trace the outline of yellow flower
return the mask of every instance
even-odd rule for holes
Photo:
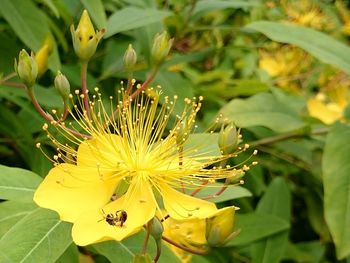
[[[312,0],[302,0],[296,1],[288,0],[284,0],[280,3],[283,9],[286,13],[288,17],[288,20],[296,24],[297,24],[313,28],[317,30],[331,30],[335,28],[335,24],[331,17],[327,16],[317,4],[317,2]]]
[[[35,55],[35,59],[38,65],[38,77],[42,76],[45,72],[47,70],[48,62],[48,58],[52,51],[53,45],[53,41],[51,37],[49,35],[44,41],[42,45]]]
[[[278,86],[285,89],[290,90],[296,91],[300,89],[300,85],[294,80],[300,80],[300,76],[308,69],[311,64],[312,60],[311,56],[309,55],[301,49],[290,45],[281,45],[273,44],[265,50],[260,50],[259,67],[264,70],[273,78],[275,78],[275,81]]]
[[[208,246],[219,246],[225,244],[234,232],[234,213],[237,208],[233,206],[220,209],[206,219],[196,219],[180,220],[168,219],[164,221],[164,236],[169,239],[187,248],[198,250],[203,250],[208,248]],[[193,255],[173,245],[169,245],[169,246],[182,262],[186,263],[191,261],[192,256]]]
[[[84,10],[80,19],[77,29],[75,31],[74,25],[71,25],[71,32],[74,49],[78,57],[83,61],[88,61],[95,53],[97,46],[105,31],[104,29],[95,32],[95,30],[88,14],[87,10]]]
[[[338,120],[342,120],[343,116],[343,112],[347,106],[350,101],[349,86],[350,88],[350,79],[345,73],[338,73],[325,80],[321,79],[320,87],[323,87],[322,91],[318,93],[315,97],[308,99],[307,106],[310,116],[314,117],[320,120],[326,124],[331,124]]]
[[[53,159],[64,163],[57,163],[35,192],[34,199],[39,206],[57,211],[62,219],[73,223],[72,236],[76,244],[85,245],[110,239],[121,240],[137,232],[150,220],[154,217],[157,211],[165,210],[164,217],[168,216],[175,220],[202,219],[210,217],[218,211],[215,204],[194,197],[184,193],[186,189],[194,189],[206,182],[230,177],[241,176],[243,170],[232,167],[215,167],[219,162],[238,154],[222,155],[213,150],[208,150],[209,141],[204,141],[197,145],[190,145],[186,136],[179,142],[177,134],[180,127],[184,126],[182,121],[186,120],[189,134],[195,127],[195,117],[201,106],[201,99],[185,99],[186,106],[182,114],[176,117],[173,127],[166,135],[165,131],[170,123],[172,111],[176,101],[165,97],[161,108],[158,104],[160,97],[159,91],[153,98],[148,96],[151,92],[143,92],[133,100],[122,95],[116,107],[110,103],[112,112],[117,109],[117,114],[108,115],[100,93],[96,88],[97,93],[90,102],[91,110],[91,120],[86,112],[79,110],[79,105],[74,105],[71,115],[77,122],[61,129],[56,126],[67,139],[78,146],[77,150],[65,144],[58,142],[48,130],[48,125],[43,125],[49,137],[57,146],[58,153]],[[75,135],[81,128],[88,134],[84,140]],[[120,215],[125,214],[124,221]],[[239,148],[241,152],[247,148]]]

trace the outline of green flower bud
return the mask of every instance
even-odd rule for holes
[[[238,145],[239,136],[239,132],[237,131],[236,126],[232,123],[225,128],[222,126],[221,130],[219,134],[218,143],[221,153],[225,155],[230,154],[234,152]]]
[[[161,240],[163,232],[164,232],[164,228],[160,220],[156,217],[153,218],[153,219],[149,221],[148,225],[150,233],[156,241]]]
[[[127,72],[132,72],[136,63],[137,59],[137,55],[131,44],[130,43],[124,55],[123,61],[124,63],[124,67]]]
[[[74,50],[78,57],[83,61],[88,61],[95,53],[97,46],[105,31],[104,29],[95,32],[95,30],[89,16],[87,10],[84,10],[80,19],[77,29],[75,31],[74,25],[70,26]]]
[[[134,258],[133,259],[133,263],[152,263],[152,260],[149,254],[136,254]]]
[[[70,92],[70,84],[66,77],[59,71],[58,72],[54,80],[54,83],[55,87],[59,93],[63,100],[67,100],[69,96]]]
[[[227,207],[220,210],[220,212],[216,214],[212,217],[206,219],[206,238],[208,243],[211,247],[215,247],[222,246],[225,244],[235,236],[239,233],[234,231],[234,218],[236,207],[232,206],[231,207]]]
[[[25,85],[29,88],[30,88],[35,84],[38,73],[38,66],[33,54],[29,55],[26,51],[26,50],[22,49],[19,54],[18,64],[16,58],[15,61],[15,70],[18,75]]]
[[[152,57],[153,61],[156,65],[160,64],[167,56],[168,55],[170,50],[173,43],[173,39],[170,39],[169,36],[165,30],[162,34],[158,34],[155,36],[151,52]]]

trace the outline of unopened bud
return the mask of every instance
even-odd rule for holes
[[[156,65],[160,64],[167,56],[168,55],[170,50],[173,43],[173,39],[170,39],[168,34],[165,30],[162,34],[158,34],[155,36],[151,52],[152,57],[153,61]]]
[[[52,53],[53,45],[53,41],[51,37],[49,35],[44,41],[42,46],[41,47],[36,53],[35,55],[35,59],[38,65],[38,77],[42,76],[45,72],[47,70],[48,64],[48,58],[51,53]]]
[[[97,46],[105,31],[104,29],[95,32],[95,30],[89,16],[87,10],[84,10],[80,19],[77,29],[75,31],[74,25],[70,26],[73,43],[74,50],[78,57],[83,61],[87,61],[95,54]]]
[[[215,247],[222,246],[235,236],[238,232],[234,232],[234,218],[236,207],[232,206],[228,207],[218,210],[220,211],[214,215],[206,220],[206,237],[207,241],[210,246]]]
[[[127,72],[132,72],[137,61],[137,55],[131,44],[130,43],[124,55],[123,61],[124,63],[124,67]]]
[[[33,54],[29,55],[26,50],[22,49],[19,54],[19,56],[18,63],[16,59],[15,60],[15,70],[18,75],[25,85],[29,88],[31,88],[35,83],[38,73],[38,66]]]
[[[69,96],[70,92],[70,84],[66,77],[59,71],[58,72],[54,80],[54,83],[55,87],[59,93],[63,100],[67,100]]]
[[[153,218],[153,219],[149,221],[148,225],[150,233],[156,241],[161,240],[163,232],[164,232],[164,228],[160,220],[156,217]]]
[[[239,136],[239,132],[237,132],[236,126],[232,123],[225,128],[222,126],[219,136],[218,143],[221,153],[225,155],[233,153],[236,149],[238,144]]]
[[[149,254],[136,254],[133,259],[133,263],[152,263],[152,260]]]

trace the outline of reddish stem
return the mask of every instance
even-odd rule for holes
[[[175,246],[183,250],[193,254],[204,255],[208,253],[210,251],[206,250],[198,250],[192,249],[177,243],[174,241],[164,236],[162,236],[162,239],[170,244]]]
[[[87,71],[88,63],[86,62],[82,62],[81,67],[81,86],[82,94],[84,95],[83,102],[85,110],[89,119],[91,119],[91,115],[89,103],[89,99],[87,85]]]

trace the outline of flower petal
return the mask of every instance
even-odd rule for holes
[[[209,217],[217,211],[215,204],[207,201],[203,200],[181,193],[165,184],[161,184],[160,187],[161,194],[163,198],[164,206],[171,218],[178,220],[190,219],[195,218],[205,218]]]
[[[78,216],[86,211],[94,208],[98,209],[108,202],[114,191],[118,180],[111,181],[111,180],[106,181],[102,179],[101,174],[95,169],[81,167],[70,164],[61,164],[51,169],[47,176],[39,186],[34,195],[34,200],[39,206],[57,211],[59,214],[61,219],[65,221],[74,222]]]
[[[120,136],[109,134],[108,135],[98,136],[93,139],[82,142],[79,146],[77,153],[77,165],[81,166],[96,167],[98,166],[102,169],[118,169],[123,162],[121,155],[121,150],[123,147]]]
[[[152,189],[148,182],[139,178],[134,178],[126,194],[115,201],[108,204],[101,209],[95,209],[88,212],[81,216],[74,224],[72,231],[73,240],[77,245],[84,246],[90,244],[113,239],[119,241],[137,232],[150,220],[155,216],[156,206],[156,201],[153,194]],[[114,217],[117,211],[125,211],[127,214],[127,219],[123,225],[124,226],[112,225],[106,222],[105,215],[112,213]]]

